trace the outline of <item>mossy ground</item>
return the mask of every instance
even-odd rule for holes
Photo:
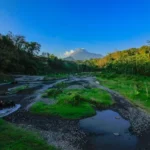
[[[150,77],[140,76],[132,75],[134,76],[128,75],[123,75],[112,73],[100,73],[102,74],[97,74],[97,78],[100,82],[103,85],[118,92],[128,99],[129,100],[134,104],[150,112]]]
[[[46,96],[50,98],[55,96],[56,100],[57,98],[57,103],[53,105],[49,105],[45,104],[42,102],[38,102],[34,104],[31,108],[31,112],[33,113],[47,115],[51,115],[58,116],[63,118],[72,119],[79,119],[85,117],[91,116],[95,114],[96,112],[94,108],[95,107],[101,108],[100,107],[105,108],[113,104],[113,102],[111,99],[110,95],[106,92],[102,90],[93,88],[95,89],[76,89],[72,90],[66,89],[60,92],[59,89],[51,89],[47,91],[47,95]]]
[[[3,150],[55,150],[57,149],[52,146],[49,146],[44,140],[39,137],[39,135],[25,130],[21,128],[15,126],[1,119],[0,120],[0,149]]]

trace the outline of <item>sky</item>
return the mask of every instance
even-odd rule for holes
[[[13,32],[13,34],[17,34],[24,35],[28,41],[35,41],[41,44],[41,51],[52,53],[58,56],[58,57],[62,57],[66,51],[70,52],[77,48],[84,48],[90,52],[97,53],[105,55],[116,50],[122,50],[133,47],[139,47],[145,44],[147,40],[150,40],[150,0],[0,0],[0,33],[5,34],[9,31]]]

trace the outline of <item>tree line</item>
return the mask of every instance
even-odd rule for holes
[[[6,73],[17,74],[15,73],[22,74],[32,74],[30,75],[37,74],[42,74],[57,73],[64,72],[62,73],[80,72],[89,71],[93,71],[97,69],[97,67],[93,67],[93,66],[94,65],[89,62],[83,62],[79,61],[75,62],[63,60],[58,58],[52,54],[46,53],[44,53],[40,54],[41,45],[39,43],[35,42],[30,42],[26,40],[24,36],[20,35],[13,35],[10,31],[7,35],[0,34],[0,72],[2,73]]]
[[[23,74],[32,74],[30,75],[57,73],[64,73],[85,72],[105,70],[108,72],[113,72],[121,74],[121,73],[128,74],[134,74],[150,76],[150,43],[148,40],[148,45],[145,45],[139,48],[132,48],[125,50],[121,51],[117,51],[109,54],[102,58],[94,59],[83,61],[69,61],[57,58],[57,57],[52,54],[43,52],[44,53],[40,54],[41,45],[39,43],[35,42],[31,42],[27,41],[25,37],[21,35],[13,35],[10,31],[7,35],[0,34],[0,73]]]
[[[107,71],[108,72],[112,72],[112,71],[116,73],[123,74],[121,73],[127,74],[140,75],[144,75],[149,76],[150,74],[150,48],[149,44],[150,42],[148,42],[148,45],[145,45],[139,48],[131,48],[126,50],[120,51],[118,51],[111,53],[104,57],[100,59],[95,59],[91,61],[95,62],[93,63],[102,69]]]

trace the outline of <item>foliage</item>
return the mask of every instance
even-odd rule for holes
[[[90,89],[74,89],[70,90],[68,89],[64,90],[62,94],[58,95],[57,100],[58,98],[58,103],[67,103],[68,100],[70,104],[70,101],[74,101],[78,100],[79,101],[78,103],[82,101],[84,101],[95,105],[95,107],[104,108],[102,107],[107,107],[113,104],[113,100],[112,102],[110,95],[105,91],[100,89],[94,88]]]
[[[0,74],[0,83],[6,83],[14,81],[14,78],[11,76],[1,73]]]
[[[141,76],[133,75],[121,75],[114,73],[108,73],[104,72],[97,76],[97,78],[101,83],[103,85],[109,87],[109,88],[119,92],[120,93],[128,99],[134,104],[141,107],[142,108],[147,109],[145,110],[150,111],[150,100],[149,102],[150,96],[150,77]]]
[[[34,104],[31,108],[31,112],[36,114],[51,115],[57,116],[68,119],[79,119],[83,117],[91,116],[95,114],[95,110],[92,108],[90,104],[86,103],[80,103],[80,105],[78,105],[78,107],[70,105],[60,104],[48,105],[42,102],[38,102]]]
[[[60,89],[55,88],[51,88],[51,89],[46,90],[42,96],[43,97],[53,97],[54,98],[61,93],[62,93],[62,90]]]
[[[58,58],[52,54],[46,53],[42,53],[42,55],[39,55],[41,45],[39,43],[35,42],[30,42],[26,41],[25,37],[20,35],[13,35],[11,32],[5,35],[0,34],[0,71],[4,73],[12,73],[17,74],[15,73],[22,74],[42,74],[46,75],[54,73],[69,73],[86,71],[90,71],[94,69],[92,65],[89,64],[91,63],[81,62],[69,61],[63,60]]]
[[[150,47],[149,45],[145,45],[139,48],[131,48],[127,50],[119,51],[117,51],[113,53],[111,53],[106,56],[102,58],[83,61],[68,61],[60,59],[59,59],[55,56],[51,54],[42,52],[42,55],[39,55],[40,50],[40,46],[41,45],[36,42],[30,42],[26,41],[25,37],[20,35],[14,35],[11,33],[6,34],[8,35],[0,35],[0,71],[4,73],[9,73],[36,74],[44,74],[48,75],[44,78],[47,79],[53,76],[52,73],[58,73],[56,74],[63,73],[74,73],[87,72],[103,70],[107,70],[107,72],[112,72],[112,71],[120,74],[124,73],[125,74],[136,74],[149,76],[150,74]],[[56,76],[56,78],[58,77],[60,76]]]
[[[102,69],[107,71],[108,72],[114,72],[120,74],[125,73],[123,74],[142,75],[149,76],[150,74],[150,46],[146,46],[146,45],[139,48],[132,48],[127,50],[121,51],[117,51],[113,53],[109,54],[106,56],[100,59],[95,59],[93,60],[95,64],[96,65],[100,67]]]
[[[9,89],[9,93],[14,94],[12,93],[16,93],[23,90],[28,89],[28,85],[24,85],[20,86],[13,88],[10,90]]]
[[[78,89],[71,90],[65,89],[64,91],[58,94],[57,93],[56,100],[57,98],[57,103],[52,105],[48,105],[42,102],[38,102],[34,104],[31,108],[31,112],[33,113],[47,115],[51,115],[58,116],[63,118],[72,119],[78,119],[84,117],[91,116],[95,114],[95,109],[94,111],[93,106],[94,106],[98,108],[102,108],[107,107],[113,104],[113,102],[111,99],[110,95],[106,92],[102,90],[98,89],[83,89],[78,90]]]
[[[21,128],[15,127],[15,126],[0,119],[0,149],[5,150],[38,150],[53,150],[57,149],[52,146],[49,146],[44,140],[39,137],[39,135],[25,130]]]
[[[82,101],[83,103],[84,99],[80,94],[76,92],[72,92],[66,93],[65,92],[61,94],[58,96],[58,104],[68,104],[74,106],[78,106]]]
[[[57,83],[54,87],[59,89],[63,89],[67,87],[69,85],[65,82],[59,82],[61,83]]]

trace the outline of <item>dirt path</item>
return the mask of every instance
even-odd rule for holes
[[[119,113],[121,116],[129,121],[131,125],[131,129],[139,138],[139,142],[136,148],[140,150],[150,149],[150,140],[149,142],[150,136],[150,116],[142,110],[133,106],[123,97],[119,94],[107,88],[102,86],[97,82],[96,83],[96,78],[92,77],[76,78],[78,77],[71,77],[68,79],[57,80],[47,81],[48,82],[43,81],[43,77],[37,76],[17,76],[18,84],[34,84],[33,88],[28,89],[16,94],[8,96],[0,95],[0,99],[5,100],[14,100],[16,104],[21,104],[21,108],[14,113],[4,118],[5,119],[19,126],[32,130],[39,132],[45,139],[48,143],[56,146],[65,150],[80,150],[86,144],[88,135],[80,129],[79,124],[79,120],[74,121],[70,120],[66,120],[55,117],[42,116],[36,115],[31,114],[28,110],[32,104],[40,100],[41,100],[41,95],[46,89],[50,88],[56,84],[56,83],[64,81],[70,83],[71,87],[70,88],[78,87],[81,88],[88,87],[88,86],[102,89],[110,93],[113,99],[116,103],[111,109]],[[0,92],[4,89],[6,90],[9,88],[15,87],[17,85],[10,85],[6,84],[4,85],[0,85]]]

